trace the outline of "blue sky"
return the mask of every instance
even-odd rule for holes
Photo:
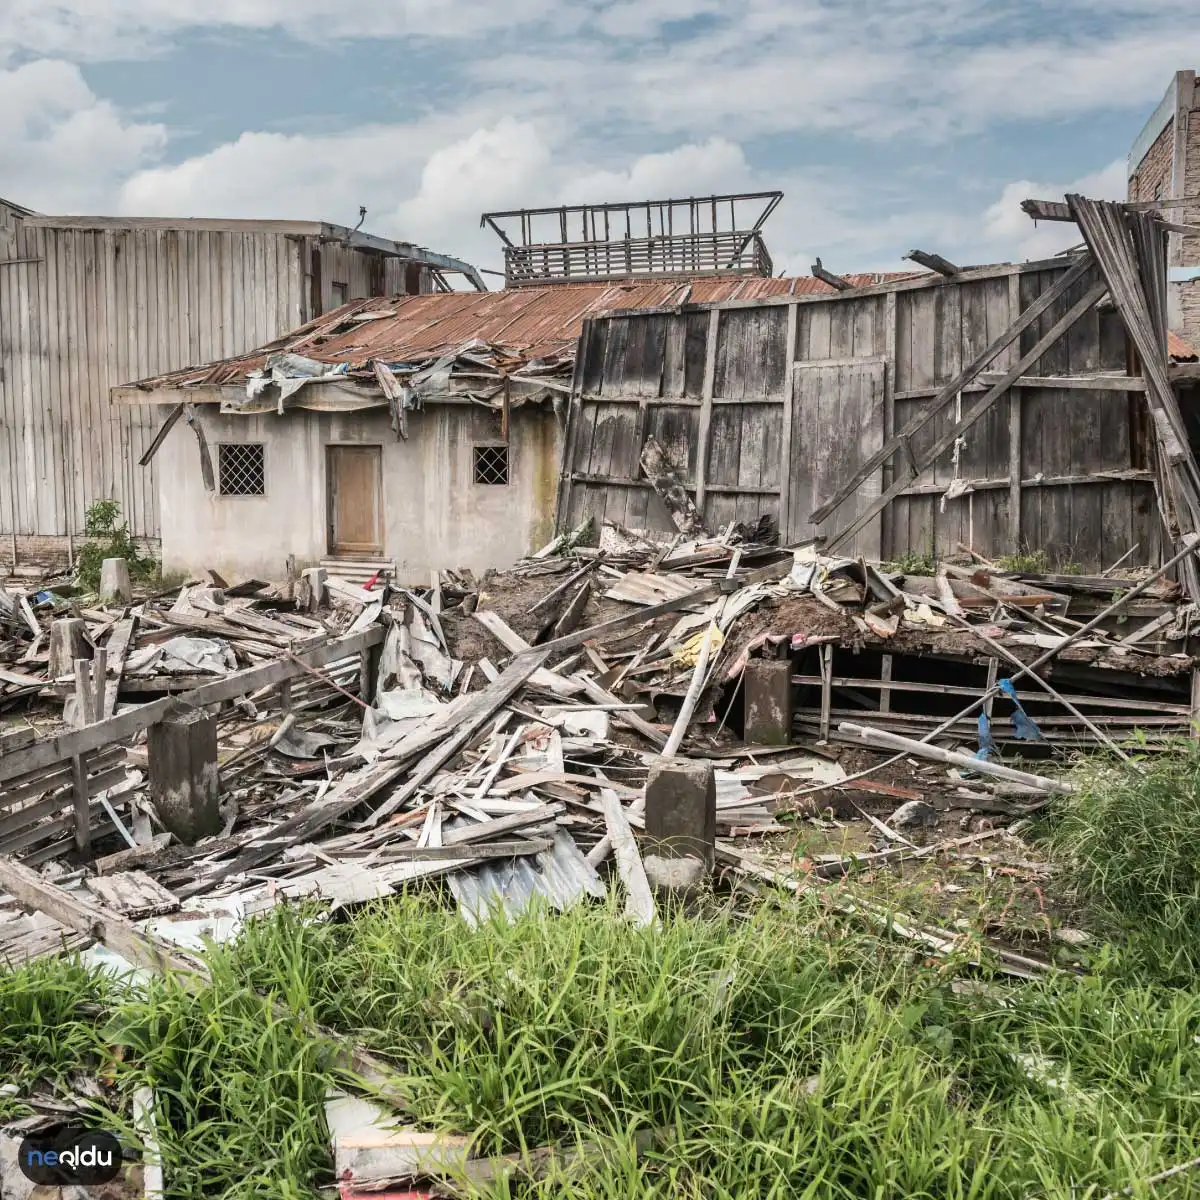
[[[1023,195],[1055,196],[1072,187],[1108,197],[1123,194],[1125,153],[1177,69],[1200,66],[1200,29],[1192,0],[872,0],[357,0],[209,0],[204,6],[161,0],[6,0],[0,7],[0,195],[45,211],[324,219],[353,225],[363,203],[371,232],[417,241],[493,268],[500,264],[494,237],[477,226],[484,209],[782,188],[788,197],[765,229],[778,268],[804,273],[815,254],[834,270],[889,268],[916,245],[965,263],[1034,257],[1063,248],[1073,230],[1033,226],[1016,208]]]

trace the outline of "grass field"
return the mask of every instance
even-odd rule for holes
[[[1060,972],[1038,982],[1010,982],[872,933],[833,913],[820,892],[785,899],[720,901],[702,916],[667,915],[659,929],[634,931],[613,908],[589,907],[470,930],[433,896],[402,897],[333,924],[287,909],[252,927],[237,945],[210,953],[215,985],[197,996],[162,981],[137,994],[64,961],[0,976],[0,1072],[21,1086],[68,1082],[79,1071],[106,1080],[117,1098],[149,1083],[155,1091],[170,1196],[308,1197],[333,1180],[322,1103],[334,1079],[329,1048],[269,1014],[257,992],[353,1035],[398,1066],[414,1122],[475,1136],[481,1154],[598,1138],[608,1151],[601,1165],[535,1184],[501,1184],[495,1195],[610,1197],[1100,1197],[1129,1186],[1134,1196],[1200,1196],[1200,1172],[1151,1186],[1140,1181],[1200,1153],[1200,994],[1195,975],[1200,777],[1195,760],[1180,754],[1139,782],[1098,770],[1041,832],[1061,866],[1061,888],[1114,941],[1096,943],[1083,973]],[[632,1145],[635,1132],[666,1129],[666,1143],[639,1159]]]

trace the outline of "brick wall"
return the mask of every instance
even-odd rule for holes
[[[1200,354],[1200,279],[1171,285],[1178,299],[1180,319],[1176,330],[1192,347],[1196,351]]]
[[[1174,122],[1172,121],[1161,132],[1128,181],[1128,199],[1132,201],[1143,201],[1169,197],[1171,192],[1171,178],[1173,154]]]
[[[1189,114],[1184,192],[1184,196],[1189,199],[1196,199],[1197,203],[1176,211],[1179,215],[1175,218],[1182,223],[1191,224],[1200,223],[1200,108],[1193,107]],[[1178,266],[1200,266],[1200,234],[1181,237],[1181,257]]]
[[[16,574],[31,576],[68,570],[71,558],[71,543],[67,537],[44,535],[17,535],[15,540],[16,556]],[[0,577],[14,574],[13,556],[14,544],[12,536],[8,534],[0,534]],[[160,558],[160,544],[158,539],[137,539],[137,544],[141,553]],[[78,546],[83,539],[76,539],[74,545]]]

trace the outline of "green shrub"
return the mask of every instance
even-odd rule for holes
[[[76,582],[91,591],[98,590],[103,559],[122,558],[128,562],[131,578],[146,580],[156,578],[159,563],[152,557],[141,555],[128,527],[121,519],[120,504],[115,500],[107,499],[94,502],[87,508],[85,516],[85,535],[88,540],[78,547],[76,555]]]

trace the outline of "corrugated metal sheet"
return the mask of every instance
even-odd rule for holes
[[[553,848],[533,856],[484,863],[475,868],[458,871],[448,876],[447,882],[459,906],[460,915],[473,928],[496,912],[501,912],[511,919],[523,912],[537,895],[561,911],[571,906],[586,894],[601,899],[607,894],[603,882],[569,835],[559,830],[554,836]]]
[[[692,280],[647,280],[625,283],[554,284],[543,287],[525,286],[488,293],[456,293],[374,298],[351,305],[252,353],[208,366],[138,381],[144,387],[234,383],[263,365],[270,354],[285,350],[329,363],[361,363],[372,357],[390,362],[421,361],[453,351],[476,339],[507,347],[524,358],[572,357],[586,316],[613,309],[637,309],[793,294],[833,293],[833,289],[816,278],[709,277]],[[867,286],[896,276],[872,274],[846,277],[856,286]],[[389,314],[366,321],[360,318],[367,313]]]
[[[242,353],[297,327],[311,314],[313,254],[320,256],[323,303],[331,307],[333,282],[345,282],[350,296],[403,287],[404,262],[390,261],[372,288],[371,263],[378,273],[379,256],[282,232],[129,225],[55,227],[50,218],[27,220],[17,210],[0,210],[0,260],[20,260],[0,269],[0,532],[57,537],[82,534],[86,507],[97,499],[116,498],[135,536],[157,537],[159,529],[155,468],[137,466],[156,431],[162,414],[149,406],[113,406],[109,394],[114,384]]]
[[[686,595],[695,590],[695,582],[685,575],[643,573],[630,571],[605,592],[606,598],[649,606]]]

